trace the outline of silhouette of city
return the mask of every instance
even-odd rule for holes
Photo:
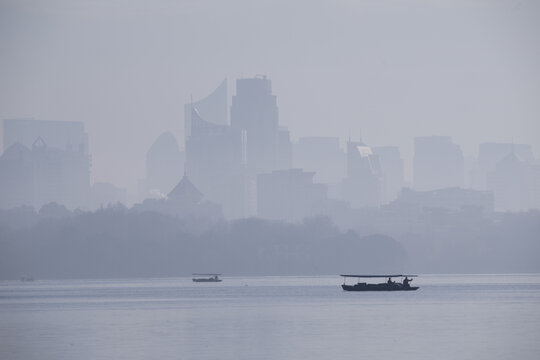
[[[508,143],[482,143],[478,145],[478,158],[467,162],[459,145],[449,136],[415,136],[411,183],[405,179],[406,165],[399,148],[395,145],[369,146],[369,138],[347,138],[343,144],[338,137],[323,136],[299,137],[294,141],[286,127],[280,125],[278,94],[274,94],[271,80],[263,75],[236,80],[235,92],[228,110],[227,79],[206,97],[184,103],[184,137],[181,142],[170,130],[161,134],[146,152],[146,176],[140,181],[138,194],[130,194],[121,185],[101,182],[91,183],[92,160],[88,135],[83,122],[24,119],[7,119],[3,120],[4,150],[0,158],[0,203],[2,222],[10,227],[37,226],[42,219],[66,219],[107,210],[114,218],[125,212],[131,216],[141,216],[151,223],[156,220],[149,213],[188,222],[184,226],[170,225],[170,230],[194,234],[204,234],[229,222],[236,230],[223,230],[225,239],[243,226],[251,230],[248,237],[269,237],[259,232],[280,230],[287,239],[292,233],[307,231],[313,239],[313,246],[319,241],[308,228],[313,226],[331,237],[347,236],[358,239],[371,236],[382,236],[379,243],[371,241],[371,249],[379,250],[394,258],[394,264],[404,264],[408,254],[416,254],[412,264],[421,269],[444,271],[459,263],[469,270],[481,270],[481,265],[497,270],[504,251],[482,260],[482,252],[493,233],[503,223],[503,233],[517,231],[528,244],[535,230],[519,229],[508,216],[522,217],[527,224],[539,218],[540,200],[540,163],[533,153],[531,145]],[[468,255],[452,262],[442,260],[453,249],[459,249]],[[276,259],[293,250],[287,245],[273,244]],[[288,269],[303,272],[299,264],[314,265],[305,259],[296,259],[297,264]],[[530,263],[524,263],[523,269],[539,269]],[[326,245],[321,246],[312,256],[320,256]],[[265,270],[280,272],[267,262]],[[207,241],[220,248],[211,235]],[[265,249],[260,240],[253,239],[253,243]],[[311,253],[307,244],[298,248]],[[288,223],[300,228],[295,229],[284,227]],[[384,251],[385,242],[393,245]],[[502,249],[509,249],[511,244],[505,243]],[[237,234],[241,242],[249,240]]]
[[[278,97],[272,93],[272,81],[263,75],[236,80],[236,94],[232,96],[229,122],[227,80],[223,80],[207,97],[186,103],[184,107],[185,150],[181,150],[174,134],[169,131],[159,136],[147,151],[145,178],[140,181],[139,193],[131,199],[165,199],[180,181],[188,181],[203,194],[203,200],[218,206],[225,220],[253,217],[298,221],[306,217],[323,214],[333,216],[332,209],[382,209],[395,206],[411,197],[440,199],[429,207],[455,208],[455,199],[433,195],[451,191],[455,197],[466,199],[491,197],[491,207],[483,200],[462,205],[481,207],[485,211],[523,211],[540,208],[540,165],[529,144],[497,143],[479,143],[478,158],[466,167],[462,151],[450,136],[424,136],[414,138],[413,183],[406,183],[404,161],[397,146],[368,146],[369,139],[348,139],[342,148],[339,137],[300,137],[293,142],[288,130],[279,124]],[[118,202],[132,204],[125,190],[115,184],[90,183],[92,160],[88,145],[88,135],[82,122],[23,119],[7,119],[3,121],[4,150],[0,160],[1,173],[0,190],[1,208],[8,209],[20,206],[31,206],[38,210],[47,203],[55,202],[70,209],[92,210]]]

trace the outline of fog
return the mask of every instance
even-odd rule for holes
[[[540,201],[540,51],[540,3],[531,0],[411,1],[167,1],[0,1],[0,149],[0,249],[27,265],[27,271],[16,260],[3,270],[16,277],[34,270],[37,277],[148,276],[208,271],[262,274],[309,274],[354,271],[354,260],[341,258],[330,250],[333,242],[375,255],[365,270],[441,272],[539,271],[527,256],[540,253],[537,242]],[[121,250],[133,238],[133,248],[147,253],[151,239],[161,231],[167,232],[164,248],[200,255],[185,258],[186,263],[153,273],[150,259],[139,269],[132,263],[125,272],[85,262],[83,267],[52,271],[28,249],[55,239],[58,253],[72,239],[78,257],[95,244],[97,255],[111,245],[112,257],[95,260],[122,264]],[[234,256],[218,260],[213,248],[243,251],[254,263],[243,262]],[[125,228],[107,223],[105,211],[126,219]],[[146,239],[133,235],[131,226],[143,217]],[[321,220],[327,232],[314,236]],[[57,264],[55,252],[45,259]],[[385,262],[385,253],[392,254],[393,262]]]
[[[1,5],[0,118],[29,118],[84,122],[90,137],[93,181],[111,182],[134,192],[145,171],[144,156],[154,140],[163,132],[170,131],[183,143],[183,106],[190,98],[199,99],[211,92],[224,77],[229,79],[229,95],[234,93],[234,79],[265,74],[272,80],[280,111],[280,123],[289,127],[292,137],[330,135],[344,140],[362,138],[373,146],[393,144],[400,147],[410,168],[412,161],[414,135],[450,135],[463,147],[466,155],[476,155],[478,144],[484,142],[511,142],[532,144],[536,153],[540,151],[539,133],[540,47],[537,40],[540,6],[536,1],[392,1],[156,1],[149,5],[143,1],[2,1]]]
[[[188,276],[194,272],[221,272],[229,275],[312,275],[350,273],[398,273],[406,271],[424,273],[538,273],[540,269],[537,259],[540,248],[537,236],[540,230],[540,211],[518,214],[500,214],[488,218],[465,212],[450,214],[442,212],[429,215],[429,219],[418,225],[407,219],[411,224],[401,228],[393,221],[383,225],[375,221],[359,221],[352,230],[342,231],[327,217],[312,217],[296,224],[252,218],[229,222],[217,221],[190,216],[181,219],[153,212],[139,212],[118,206],[105,208],[91,213],[71,213],[51,204],[37,213],[28,208],[0,212],[0,279],[16,279],[23,275],[40,279],[93,278],[166,277]],[[390,227],[398,240],[382,233]]]

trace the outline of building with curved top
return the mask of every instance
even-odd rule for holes
[[[203,119],[211,123],[218,125],[228,125],[228,110],[227,87],[227,79],[224,79],[216,89],[209,95],[201,99],[184,105],[184,115],[185,137],[186,141],[191,136],[192,126],[192,109],[195,108]]]

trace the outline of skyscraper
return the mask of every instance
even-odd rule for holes
[[[196,108],[192,108],[191,118],[192,124],[191,134],[186,141],[186,173],[197,187],[205,194],[208,200],[222,205],[224,215],[228,218],[237,218],[243,216],[243,181],[240,160],[240,136],[227,125],[220,125],[204,120]]]
[[[231,118],[231,128],[240,135],[242,152],[247,171],[251,174],[267,173],[276,169],[278,165],[278,151],[279,137],[278,110],[276,96],[272,95],[271,81],[264,76],[237,80],[236,95],[232,97]]]
[[[378,155],[383,175],[383,196],[382,203],[387,203],[396,199],[404,184],[404,164],[400,154],[399,148],[394,146],[383,146],[381,147],[373,147],[372,149],[374,154]]]
[[[495,198],[495,209],[499,211],[525,211],[534,208],[539,208],[538,188],[540,183],[540,165],[523,161],[513,151],[495,164],[495,169],[487,174],[487,189],[493,191]]]
[[[353,142],[349,141],[347,145],[347,175],[343,183],[343,188],[344,200],[350,202],[351,206],[356,208],[365,207],[377,207],[381,205],[383,180],[382,172],[378,156],[374,154],[371,148],[362,142]]]
[[[513,152],[521,161],[531,165],[535,160],[531,145],[527,144],[499,143],[481,143],[479,146],[478,159],[473,170],[471,175],[473,180],[472,185],[475,189],[484,190],[488,189],[488,178],[489,174],[495,171],[497,163]]]
[[[292,165],[292,143],[291,143],[289,130],[285,127],[280,126],[278,132],[278,144],[277,167],[279,169],[290,169]]]
[[[4,120],[4,141],[5,151],[0,160],[0,190],[3,206],[10,206],[29,205],[39,208],[43,205],[50,202],[57,202],[72,209],[79,208],[85,208],[89,207],[90,183],[90,157],[88,153],[88,137],[82,122],[74,122],[16,119]],[[24,191],[28,194],[21,195]]]
[[[26,119],[3,119],[4,140],[3,145],[4,151],[17,142],[31,149],[38,136],[50,148],[54,148],[62,150],[73,151],[88,155],[88,135],[85,131],[83,122],[69,121],[41,120]]]
[[[184,117],[185,139],[187,140],[191,134],[192,119],[191,117],[193,108],[197,109],[200,116],[210,123],[218,125],[228,125],[228,112],[227,105],[228,107],[227,90],[227,79],[224,79],[218,87],[210,94],[202,99],[184,105]]]

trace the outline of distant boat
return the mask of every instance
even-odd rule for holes
[[[404,275],[401,274],[397,275],[339,275],[344,278],[344,282],[342,285],[342,289],[346,291],[413,291],[418,289],[420,287],[414,286],[410,286],[409,282],[413,280],[408,277],[417,277],[417,275]],[[387,278],[388,280],[383,283],[375,283],[359,282],[360,278]],[[346,285],[346,279],[351,277],[358,278],[358,282],[353,285]],[[403,277],[402,283],[393,281],[392,278],[396,277]]]
[[[20,278],[20,281],[25,282],[29,282],[34,281],[34,278],[31,276],[25,275]]]
[[[221,275],[222,274],[206,274],[194,273],[193,276],[197,276],[192,279],[193,282],[219,282],[223,281],[217,277]]]

